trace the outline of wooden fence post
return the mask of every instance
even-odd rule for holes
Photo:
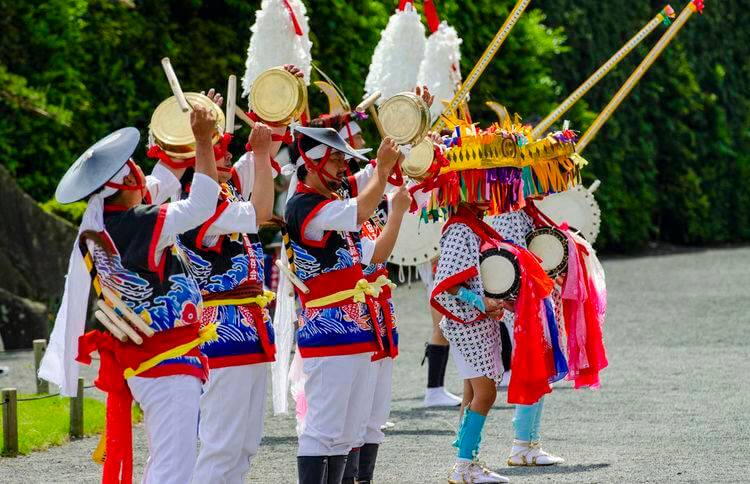
[[[70,398],[70,428],[69,433],[71,438],[79,438],[83,437],[83,415],[84,401],[83,403],[84,395],[84,379],[79,376],[78,381],[77,396]]]
[[[47,341],[44,339],[35,339],[33,342],[35,367],[36,389],[37,394],[49,394],[49,382],[38,377],[38,373],[41,361],[47,348]]]
[[[18,432],[17,409],[17,392],[15,388],[4,388],[0,393],[0,405],[2,409],[3,441],[3,446],[2,453],[4,456],[15,457],[18,453]]]

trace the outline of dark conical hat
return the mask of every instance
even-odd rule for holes
[[[294,128],[294,131],[319,143],[330,147],[345,154],[348,157],[355,158],[364,161],[369,161],[369,159],[353,148],[339,135],[337,131],[331,128],[315,128],[298,126]]]
[[[113,132],[97,142],[83,153],[68,170],[59,183],[54,196],[59,203],[66,204],[81,200],[89,196],[101,187],[115,175],[127,162],[135,150],[140,139],[139,131],[132,127],[126,127]]]

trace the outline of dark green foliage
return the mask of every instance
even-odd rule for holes
[[[24,2],[0,0],[0,160],[35,199],[48,201],[61,174],[86,146],[113,129],[134,124],[145,134],[151,112],[170,92],[158,61],[169,55],[186,90],[224,89],[228,73],[243,74],[250,28],[260,1],[228,0],[211,2],[195,0],[61,0]],[[750,44],[746,28],[748,16],[740,0],[708,2],[704,17],[695,16],[584,154],[591,163],[584,173],[587,183],[598,177],[604,182],[597,195],[604,212],[600,247],[618,251],[637,250],[653,239],[692,244],[736,241],[750,238],[750,191],[743,182],[750,176]],[[499,101],[528,119],[546,114],[641,27],[664,4],[660,2],[605,2],[590,0],[538,0],[524,16],[472,94],[471,108],[475,119],[488,123],[494,119],[483,103],[488,99]],[[313,58],[335,80],[355,105],[361,98],[371,53],[397,2],[334,0],[307,2],[314,45]],[[466,76],[516,1],[478,0],[470,2],[436,1],[440,16],[455,26],[464,39],[462,69]],[[584,129],[662,33],[660,29],[568,115],[576,129]],[[312,111],[318,113],[327,107],[325,98],[313,88],[310,93]],[[136,158],[145,162],[144,142]],[[241,151],[243,131],[234,144]],[[673,5],[679,12],[685,2]]]

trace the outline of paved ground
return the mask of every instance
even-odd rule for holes
[[[544,446],[568,459],[566,465],[545,469],[508,469],[504,464],[512,435],[512,408],[499,403],[489,417],[480,457],[516,482],[750,482],[750,296],[750,248],[687,253],[669,256],[606,260],[611,310],[605,331],[611,367],[605,372],[601,391],[575,391],[563,384],[546,400],[543,430]],[[395,425],[381,451],[376,479],[382,483],[443,482],[453,457],[452,440],[457,420],[456,409],[427,410],[420,407],[426,370],[419,367],[423,344],[429,332],[424,290],[417,284],[397,291],[397,305],[401,314],[402,354],[396,365],[392,419]],[[100,469],[88,459],[96,439],[86,439],[50,451],[16,459],[0,459],[0,482],[98,482]],[[249,482],[293,483],[295,479],[295,440],[292,418],[268,415],[265,439]],[[28,358],[0,358],[0,365],[10,365],[12,374],[0,379],[0,387],[20,378],[20,388],[34,388]],[[142,427],[136,429],[136,475],[140,473],[146,453]],[[448,384],[454,390],[461,389],[453,368],[449,367]]]

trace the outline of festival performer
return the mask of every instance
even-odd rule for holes
[[[382,350],[382,340],[372,326],[375,298],[388,283],[387,279],[371,284],[366,280],[360,264],[362,256],[359,234],[362,224],[369,219],[382,199],[387,179],[401,155],[392,139],[384,139],[378,151],[377,164],[371,179],[354,198],[344,201],[336,198],[346,172],[346,155],[366,161],[364,157],[347,144],[333,129],[297,127],[294,134],[298,137],[292,159],[297,167],[290,189],[293,194],[287,204],[285,218],[293,252],[296,275],[305,285],[306,292],[298,288],[297,293],[302,303],[297,341],[307,379],[304,388],[308,408],[304,428],[299,438],[298,473],[300,483],[341,482],[347,455],[358,438],[357,431],[368,416],[367,387],[372,354]]]
[[[420,187],[430,192],[429,200],[422,210],[425,219],[434,219],[444,213],[449,217],[444,228],[432,297],[433,307],[444,315],[440,326],[448,340],[461,377],[465,379],[463,414],[455,445],[458,449],[458,459],[450,477],[450,482],[505,482],[504,478],[488,470],[476,461],[485,419],[496,397],[496,385],[500,383],[505,369],[502,360],[502,309],[512,309],[517,315],[514,335],[513,372],[508,391],[508,403],[532,405],[551,390],[550,383],[564,376],[567,368],[556,337],[546,337],[557,325],[548,298],[554,284],[544,271],[535,256],[523,248],[510,243],[482,220],[485,213],[495,215],[523,207],[522,167],[527,163],[566,166],[574,148],[570,141],[545,140],[519,146],[520,133],[496,128],[481,130],[452,116],[450,120],[456,127],[456,137],[445,139],[447,151],[435,153],[436,158]],[[482,145],[511,145],[519,147],[512,150],[479,149]],[[466,157],[467,152],[480,153]]]
[[[550,454],[540,447],[540,431],[544,397],[532,405],[516,404],[513,421],[514,438],[507,464],[511,466],[543,466],[560,464],[564,462],[563,458]],[[527,248],[526,237],[534,228],[532,220],[525,210],[519,210],[487,218],[488,223],[501,237],[519,247]],[[549,338],[555,338],[557,345],[562,347],[561,338],[564,333],[564,322],[560,318],[561,312],[557,310],[559,301],[559,293],[556,289],[553,294],[544,301],[546,311],[553,312],[556,324],[548,329]],[[504,346],[502,348],[502,359],[506,372],[511,372],[512,341],[507,339],[507,327],[513,331],[516,317],[511,309],[505,313],[501,327]],[[549,317],[550,325],[553,318]],[[562,282],[561,276],[557,282]]]
[[[144,205],[145,181],[141,170],[130,158],[140,137],[134,128],[126,128],[113,133],[89,149],[70,169],[58,186],[56,197],[62,204],[90,197],[70,263],[63,303],[57,317],[51,344],[40,370],[41,377],[61,385],[64,394],[73,394],[78,371],[73,360],[90,365],[92,352],[98,351],[101,361],[96,386],[107,393],[106,457],[102,482],[132,482],[131,402],[134,398],[143,409],[150,454],[144,472],[143,483],[189,482],[196,456],[196,432],[202,380],[206,380],[208,369],[206,358],[199,351],[200,344],[215,337],[215,327],[200,328],[202,305],[201,293],[186,264],[184,252],[176,236],[205,222],[214,212],[219,189],[211,145],[216,125],[214,114],[197,105],[189,117],[196,142],[196,168],[190,196],[182,201],[160,205]],[[95,330],[82,336],[90,287],[92,283],[101,297],[96,315],[107,331]]]
[[[258,234],[259,225],[271,218],[274,198],[273,175],[271,165],[271,129],[262,123],[256,122],[248,141],[253,150],[232,167],[230,155],[216,160],[222,189],[214,216],[201,226],[180,237],[185,245],[204,298],[203,325],[217,323],[218,339],[204,344],[201,348],[208,358],[211,370],[201,398],[199,434],[200,448],[193,478],[194,482],[242,482],[261,441],[265,408],[268,365],[275,357],[273,329],[266,306],[275,295],[264,289],[264,253]]]

